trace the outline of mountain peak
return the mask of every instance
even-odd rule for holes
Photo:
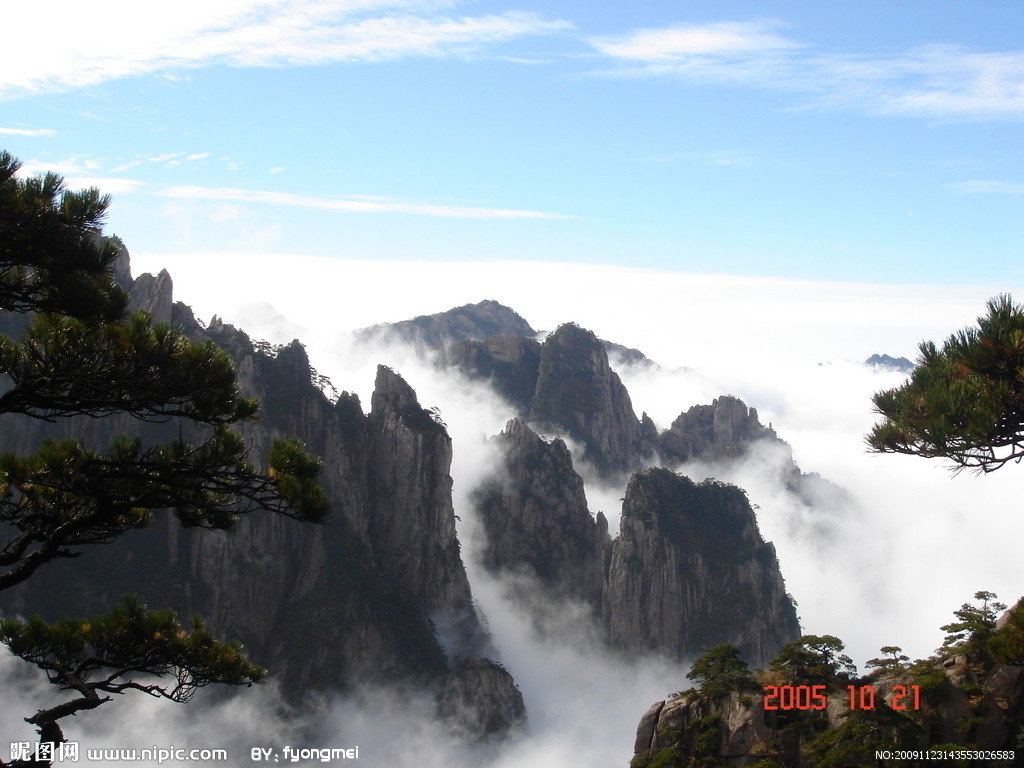
[[[451,342],[468,340],[481,341],[493,336],[502,335],[535,336],[536,332],[524,318],[510,308],[494,300],[484,300],[474,304],[467,304],[439,313],[418,316],[410,320],[376,325],[356,331],[356,336],[362,341],[370,341],[390,336],[402,341],[422,344],[426,346],[441,346]]]

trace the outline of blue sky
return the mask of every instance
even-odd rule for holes
[[[102,0],[85,5],[63,1],[5,10],[12,31],[0,53],[0,143],[23,161],[27,171],[58,170],[75,186],[95,185],[114,195],[107,228],[123,237],[132,251],[150,254],[236,252],[401,260],[531,260],[633,265],[678,271],[868,282],[1018,284],[1024,231],[1024,172],[1020,150],[1024,117],[1024,5],[1017,0],[984,3],[645,2],[638,5],[437,0],[232,0],[150,5]]]

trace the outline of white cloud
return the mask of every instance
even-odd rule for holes
[[[31,161],[23,162],[18,175],[23,177],[34,174],[57,173],[63,177],[65,188],[69,190],[77,190],[95,187],[105,194],[125,194],[139,191],[146,187],[145,182],[121,177],[101,175],[104,171],[104,161],[90,156],[71,156],[62,160],[45,162]],[[115,173],[130,167],[135,163],[110,170]]]
[[[122,173],[132,168],[142,164],[143,160],[135,160],[117,166],[111,169],[112,172],[117,173]]]
[[[87,155],[72,155],[61,160],[44,162],[34,161],[24,161],[21,166],[20,174],[41,174],[52,172],[66,176],[85,175],[92,175],[103,167],[103,160]]]
[[[56,131],[51,129],[35,129],[13,128],[4,128],[0,127],[0,134],[7,135],[14,135],[31,137],[52,136],[56,135]]]
[[[507,209],[437,204],[402,200],[381,196],[359,195],[333,196],[220,187],[186,186],[153,188],[154,195],[181,200],[209,200],[282,206],[355,213],[395,213],[447,218],[482,219],[573,219],[577,217],[557,213],[522,209]],[[142,181],[103,175],[108,160],[93,156],[70,156],[62,160],[42,162],[30,161],[22,164],[21,175],[52,172],[63,175],[67,188],[97,187],[106,194],[137,192],[151,186]],[[138,159],[113,167],[105,173],[121,173],[146,162],[172,167],[189,160],[193,161],[209,157],[211,153],[195,153],[173,152]],[[228,163],[230,170],[237,170],[241,163],[236,161]],[[285,170],[275,167],[268,172],[273,174]],[[268,234],[269,240],[275,239],[280,233]],[[252,247],[239,243],[238,247],[244,249]]]
[[[178,186],[164,189],[157,194],[174,198],[228,200],[315,209],[365,213],[400,213],[439,217],[480,219],[489,218],[520,218],[567,219],[572,217],[554,213],[516,209],[500,209],[418,203],[385,198],[361,196],[328,196],[280,192],[194,186]]]
[[[593,39],[591,43],[598,51],[612,57],[637,61],[658,62],[683,60],[695,56],[726,56],[741,52],[773,50],[794,47],[796,44],[768,31],[773,25],[755,22],[720,22],[703,25],[680,25],[662,29],[640,29],[622,37]]]
[[[569,28],[568,22],[546,19],[536,14],[515,12],[475,17],[447,17],[436,14],[449,3],[393,0],[227,0],[215,3],[192,0],[155,6],[114,0],[100,0],[87,6],[61,2],[60,24],[52,24],[53,6],[23,3],[6,17],[10,27],[24,32],[10,37],[0,51],[0,99],[27,92],[63,90],[93,85],[116,78],[219,63],[258,67],[319,64],[342,61],[372,61],[412,56],[466,55],[485,45],[525,35],[545,34]],[[47,36],[47,56],[38,56],[36,31]]]
[[[70,175],[65,177],[65,183],[68,189],[76,190],[85,188],[96,187],[104,194],[117,195],[138,192],[147,186],[144,182],[136,180],[117,177],[79,176]]]
[[[975,52],[958,45],[931,45],[912,49],[894,57],[823,57],[815,63],[820,67],[822,88],[831,102],[881,115],[909,115],[943,119],[1024,119],[1024,51],[996,52]]]
[[[149,162],[159,163],[173,159],[179,157],[185,153],[179,152],[175,152],[171,153],[166,153],[152,157],[146,158]]]
[[[997,52],[977,52],[960,45],[927,45],[888,55],[837,53],[805,46],[771,32],[771,26],[763,23],[726,22],[699,26],[675,26],[657,30],[643,29],[615,38],[592,39],[591,46],[621,66],[597,74],[609,76],[667,76],[703,83],[734,83],[804,94],[811,99],[803,108],[826,107],[856,110],[875,115],[924,117],[938,119],[1024,120],[1024,50]]]

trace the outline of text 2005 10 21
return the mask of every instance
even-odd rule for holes
[[[781,686],[769,685],[764,687],[763,708],[767,710],[825,710],[828,705],[828,688],[824,685]],[[888,706],[894,710],[919,710],[921,706],[921,694],[919,685],[893,685],[889,691],[887,699]],[[870,685],[848,685],[847,692],[849,709],[873,710],[878,700],[874,686]]]

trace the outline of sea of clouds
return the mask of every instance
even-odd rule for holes
[[[603,651],[582,616],[557,608],[558,632],[537,634],[523,607],[509,600],[507,585],[485,575],[475,564],[476,532],[467,496],[493,465],[486,438],[501,430],[513,411],[485,386],[440,372],[409,348],[389,344],[368,349],[353,342],[351,330],[492,298],[513,308],[540,331],[573,320],[605,339],[640,349],[659,364],[656,369],[616,364],[638,413],[647,412],[663,430],[680,411],[727,393],[741,398],[791,446],[798,465],[845,489],[808,504],[776,483],[776,470],[788,457],[772,447],[756,452],[739,466],[690,465],[678,468],[696,479],[714,475],[746,488],[764,537],[773,542],[806,633],[839,635],[860,667],[884,645],[898,645],[914,658],[929,655],[942,641],[941,625],[978,590],[989,589],[1011,604],[1024,593],[1018,562],[1024,468],[1010,466],[990,476],[954,475],[938,461],[866,453],[863,436],[873,423],[871,393],[901,383],[903,375],[862,365],[873,352],[912,357],[921,339],[940,339],[975,320],[989,297],[1016,286],[867,285],[664,272],[620,267],[518,262],[374,262],[261,254],[133,255],[133,272],[170,270],[176,295],[206,321],[216,314],[258,338],[281,344],[298,337],[306,345],[312,364],[340,390],[355,391],[367,405],[377,363],[388,364],[407,378],[425,407],[436,407],[454,439],[454,500],[473,590],[531,713],[529,734],[499,750],[470,749],[454,741],[426,715],[428,704],[413,695],[382,691],[324,703],[317,717],[296,721],[281,712],[271,685],[225,702],[209,698],[187,707],[153,701],[113,702],[68,724],[67,735],[117,745],[229,746],[233,764],[249,764],[249,747],[359,745],[364,766],[494,765],[503,768],[576,764],[619,767],[629,759],[636,723],[648,704],[686,686],[685,667],[652,660],[628,662]],[[5,658],[0,674],[25,697],[0,714],[0,734],[27,734],[19,719],[37,708],[46,687]],[[590,511],[604,510],[615,534],[623,489],[587,483]]]

